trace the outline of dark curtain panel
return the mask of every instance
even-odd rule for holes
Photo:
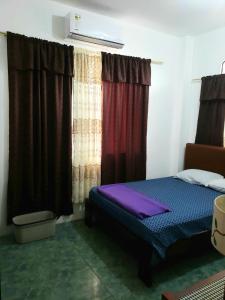
[[[102,53],[102,69],[103,91],[103,124],[102,147],[102,167],[101,172],[102,184],[131,181],[138,180],[146,179],[146,144],[147,126],[148,106],[149,88],[151,76],[150,60],[111,54]]]
[[[198,144],[205,144],[219,146],[223,146],[224,140],[224,133],[225,111],[225,76],[223,73],[222,75],[208,76],[202,78],[202,83],[200,101],[200,105],[198,121],[196,138],[195,142]]]
[[[71,106],[73,63],[73,47],[27,37],[7,32],[9,88],[9,169],[8,192],[8,223],[11,223],[12,217],[16,215],[42,210],[52,210],[58,216],[72,213],[72,205],[71,198],[72,182],[71,173],[72,169],[71,156]]]

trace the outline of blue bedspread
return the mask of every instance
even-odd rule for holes
[[[211,189],[201,186],[190,184],[171,177],[142,181],[126,183],[127,186],[148,196],[155,198],[160,202],[167,205],[171,208],[171,212],[150,217],[140,220],[106,198],[98,193],[96,188],[93,188],[90,192],[90,199],[93,201],[114,218],[127,227],[129,230],[149,243],[160,257],[164,258],[168,247],[178,240],[189,237],[197,233],[210,229],[212,220],[213,204],[215,197],[222,194]]]

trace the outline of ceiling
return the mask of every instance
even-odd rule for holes
[[[209,31],[225,25],[225,0],[140,0],[136,1],[132,0],[58,0],[56,1],[73,6],[78,8],[85,9],[102,14],[122,19],[125,21],[129,21],[137,24],[147,26],[153,29],[163,31],[172,34],[181,36],[186,35],[194,35]]]

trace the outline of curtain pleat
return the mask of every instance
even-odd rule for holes
[[[224,146],[224,133],[225,111],[225,75],[223,74],[221,75],[208,76],[202,78],[202,82],[200,100],[200,104],[198,120],[197,130],[195,143],[201,144],[205,144],[219,146]]]
[[[8,211],[8,223],[11,223],[13,216],[35,211],[46,210],[52,210],[58,216],[72,213],[72,161],[71,148],[72,144],[71,123],[71,105],[73,66],[73,47],[58,44],[14,34],[9,32],[7,36],[9,87],[9,170],[7,207]]]
[[[150,68],[151,60],[149,59],[145,59],[137,57],[127,56],[115,54],[115,55],[108,53],[102,52],[102,80],[116,83],[120,82],[121,83],[129,83],[147,85],[151,85],[151,66]]]
[[[72,179],[73,185],[73,203],[83,203],[88,196],[89,192],[92,187],[100,184],[101,160],[101,146],[102,124],[102,102],[101,79],[102,64],[101,59],[101,53],[99,52],[88,51],[83,49],[75,49],[74,63],[75,65],[75,75],[73,83],[73,116],[72,120],[73,124],[72,129],[73,153],[72,157],[73,171]]]
[[[102,149],[101,180],[102,184],[107,184],[119,182],[142,180],[146,179],[146,145],[147,127],[148,105],[150,77],[151,71],[150,60],[129,57],[118,55],[114,55],[106,53],[102,53],[103,69],[102,77],[103,83],[103,118]]]

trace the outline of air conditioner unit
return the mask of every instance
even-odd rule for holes
[[[120,34],[120,28],[116,22],[110,18],[92,13],[86,12],[88,13],[70,13],[66,16],[65,21],[66,38],[70,38],[75,40],[82,41],[106,46],[116,48],[121,48],[125,45],[122,42]]]

